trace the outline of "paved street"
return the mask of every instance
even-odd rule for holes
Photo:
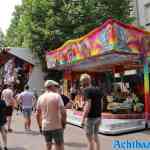
[[[23,120],[21,115],[18,115],[18,116],[14,114],[13,122],[13,126],[14,132],[9,134],[8,137],[8,144],[9,150],[43,150],[45,149],[44,140],[42,136],[38,133],[36,122],[33,115],[32,129],[34,130],[30,133],[25,133],[23,127]],[[87,146],[86,145],[86,141],[83,130],[81,128],[70,125],[67,125],[67,127],[65,133],[65,150],[86,150]],[[101,146],[101,150],[112,150],[111,146],[112,144],[112,140],[136,140],[149,140],[150,138],[150,131],[147,130],[147,131],[138,132],[130,134],[128,134],[117,136],[110,136],[100,135]]]

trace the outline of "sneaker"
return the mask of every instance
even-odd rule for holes
[[[29,133],[32,131],[29,127],[27,130],[26,128],[26,132]]]
[[[6,147],[4,147],[4,150],[8,150],[8,148]]]
[[[31,131],[31,128],[28,128],[29,131]]]
[[[13,130],[12,129],[8,129],[8,132],[13,132]]]
[[[16,112],[16,115],[19,115],[19,112]]]
[[[25,128],[25,132],[29,131],[28,130],[28,128]]]
[[[41,128],[40,131],[41,136],[43,133]]]
[[[40,134],[44,133],[42,131],[42,129],[43,128],[39,127]]]

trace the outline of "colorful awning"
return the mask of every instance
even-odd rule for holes
[[[150,57],[150,33],[137,28],[133,26],[124,24],[118,20],[110,19],[103,24],[99,27],[98,27],[86,35],[78,39],[68,41],[63,45],[60,48],[47,52],[46,56],[47,66],[48,68],[52,68],[57,66],[58,65],[63,65],[76,64],[81,61],[85,60],[92,57],[98,56],[112,52],[118,52],[134,54],[140,54],[149,55]]]

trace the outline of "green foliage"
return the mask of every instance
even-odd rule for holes
[[[32,48],[35,53],[39,56],[42,61],[44,60],[44,54],[45,50],[51,50],[57,48],[63,44],[67,40],[76,38],[81,36],[87,33],[91,30],[98,26],[104,21],[111,17],[122,21],[126,23],[130,23],[134,19],[130,17],[130,12],[132,8],[130,6],[130,0],[23,0],[21,6],[17,6],[13,15],[14,16],[11,22],[11,24],[7,32],[6,38],[6,42],[7,46],[22,47],[27,47]]]
[[[0,30],[0,48],[5,46],[4,43],[4,35],[1,29]]]
[[[23,4],[20,6],[16,6],[15,8],[15,12],[13,14],[13,18],[11,22],[11,24],[7,32],[6,37],[6,42],[7,46],[12,47],[31,47],[32,45],[32,33],[31,29],[32,17],[32,0],[23,0]]]

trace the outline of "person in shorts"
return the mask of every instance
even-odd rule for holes
[[[34,93],[29,91],[29,87],[27,84],[25,87],[25,90],[19,94],[18,98],[18,102],[22,104],[22,108],[24,119],[25,120],[24,123],[25,131],[30,131],[31,129],[31,121],[32,109],[35,99]]]
[[[42,125],[42,127],[43,134],[45,138],[47,149],[47,150],[51,150],[53,141],[54,141],[54,145],[56,150],[64,150],[64,137],[63,133],[66,122],[66,113],[63,101],[61,97],[58,93],[58,83],[55,81],[51,80],[47,80],[45,83],[45,86],[46,90],[39,98],[37,102],[36,114],[37,120],[40,129]],[[42,121],[42,124],[41,123]]]
[[[1,95],[1,99],[4,100],[7,106],[7,112],[6,110],[8,128],[8,132],[12,132],[11,126],[12,118],[13,110],[15,102],[15,100],[13,96],[14,96],[14,93],[12,89],[12,85],[10,84],[8,85],[7,85],[6,89],[3,90]]]
[[[102,110],[101,105],[102,95],[101,91],[97,88],[92,86],[91,82],[91,78],[90,75],[86,74],[82,74],[80,78],[80,81],[82,86],[84,99],[85,99],[85,102],[83,114],[81,122],[81,125],[84,126],[86,134],[86,135],[88,142],[88,149],[90,150],[94,150],[94,147],[96,147],[96,150],[100,150],[100,145],[98,137],[98,133],[101,120],[101,112]]]
[[[4,144],[4,150],[8,150],[7,147],[7,132],[5,128],[5,125],[7,121],[6,118],[6,111],[7,107],[5,101],[0,99],[0,131],[2,135],[2,139]],[[0,144],[0,150],[2,150],[1,143]]]

